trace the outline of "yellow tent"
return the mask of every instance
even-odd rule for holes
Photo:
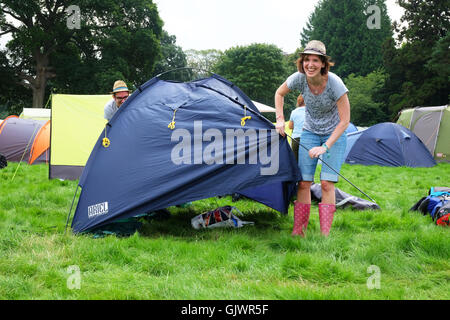
[[[98,138],[107,122],[103,117],[105,104],[111,99],[111,95],[78,95],[54,94],[52,97],[51,148],[50,167],[49,178],[78,179],[81,174],[83,169]]]

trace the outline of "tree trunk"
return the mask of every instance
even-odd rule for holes
[[[32,108],[43,108],[44,104],[45,91],[48,78],[49,78],[48,69],[49,62],[48,55],[42,53],[37,49],[35,53],[36,67],[36,76],[32,84],[33,96],[33,101]]]

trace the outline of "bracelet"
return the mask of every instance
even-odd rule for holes
[[[328,145],[327,147],[326,143],[325,143],[321,146],[325,148],[326,152],[330,151],[329,150]]]

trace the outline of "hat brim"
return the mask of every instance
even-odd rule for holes
[[[119,89],[111,92],[110,93],[110,94],[114,94],[120,92],[129,92],[130,94],[131,90],[127,89]]]
[[[300,53],[302,54],[306,54],[319,55],[327,57],[329,57],[329,56],[318,51],[312,50],[306,50]]]

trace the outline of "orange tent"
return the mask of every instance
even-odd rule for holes
[[[49,153],[48,155],[50,144],[50,120],[48,120],[40,129],[36,135],[33,144],[31,148],[30,157],[28,163],[31,164],[40,156],[45,152],[45,162],[48,163],[49,157]]]
[[[30,164],[43,162],[48,163],[49,159],[50,135],[50,120],[46,121],[29,119],[22,119],[16,116],[8,116],[0,125],[0,153],[4,155],[8,161],[26,161]]]

